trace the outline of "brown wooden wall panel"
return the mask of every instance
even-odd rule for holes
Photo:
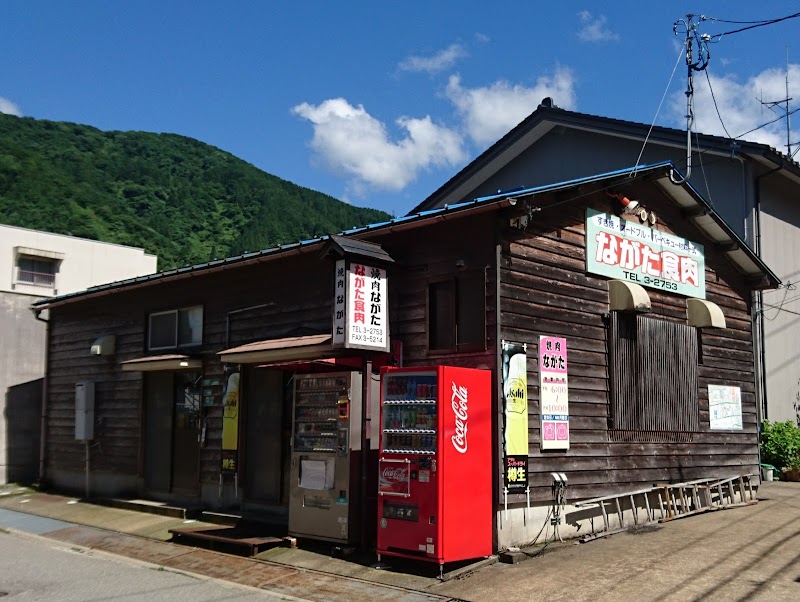
[[[672,481],[757,470],[757,458],[752,342],[749,289],[727,260],[696,232],[684,231],[677,234],[705,244],[707,297],[722,308],[729,328],[721,331],[708,330],[700,334],[701,361],[698,367],[697,411],[700,423],[691,443],[649,443],[645,441],[612,441],[609,436],[609,397],[607,333],[608,292],[606,279],[585,272],[585,204],[565,211],[535,213],[535,226],[525,233],[504,231],[500,267],[501,339],[528,344],[529,443],[529,472],[532,499],[543,501],[551,499],[552,471],[568,472],[570,498],[609,494],[664,481]],[[539,335],[566,336],[568,341],[571,449],[565,452],[540,452],[537,349]],[[709,431],[707,387],[710,382],[738,386],[742,389],[743,431]],[[652,301],[652,317],[687,323],[686,298],[646,288]],[[686,221],[674,209],[667,207],[657,210],[660,221],[684,225]],[[598,210],[608,206],[594,197]]]

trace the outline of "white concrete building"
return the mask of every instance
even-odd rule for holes
[[[142,249],[9,226],[0,225],[0,381],[0,483],[34,479],[38,474],[39,422],[41,403],[41,380],[45,373],[46,323],[36,319],[30,307],[33,302],[45,297],[67,294],[94,286],[156,272],[157,257],[147,253]]]

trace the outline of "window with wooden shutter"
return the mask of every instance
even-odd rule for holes
[[[485,317],[486,309],[486,291],[485,272],[481,270],[460,273],[454,277],[429,283],[428,290],[428,347],[430,351],[469,351],[484,350],[486,346]]]
[[[620,312],[611,312],[609,332],[610,387],[611,396],[610,413],[612,438],[620,440],[689,441],[692,433],[699,430],[698,397],[698,339],[695,328],[680,323]]]

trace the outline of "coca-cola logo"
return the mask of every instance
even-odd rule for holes
[[[383,479],[387,481],[408,481],[408,470],[404,468],[398,467],[384,467],[382,474]]]
[[[451,436],[451,441],[456,451],[460,453],[466,453],[468,446],[467,442],[468,420],[468,389],[465,387],[459,387],[452,381],[452,389],[451,406],[453,410],[455,419],[455,433]]]

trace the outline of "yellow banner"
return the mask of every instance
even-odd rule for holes
[[[505,455],[510,456],[528,456],[528,403],[526,354],[524,345],[505,343],[503,347],[503,388],[505,407],[505,428],[504,432],[505,444]]]
[[[228,376],[226,388],[223,398],[222,450],[222,471],[236,471],[238,467],[238,439],[240,388],[240,372],[234,372]]]

